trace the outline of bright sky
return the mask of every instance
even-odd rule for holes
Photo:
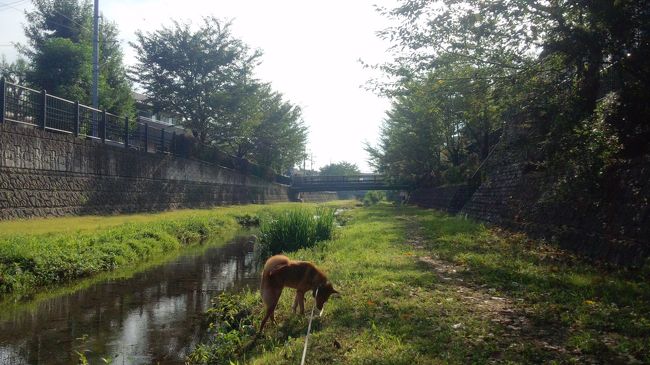
[[[127,42],[132,41],[136,30],[151,31],[159,28],[173,19],[198,23],[202,16],[210,15],[233,20],[233,34],[253,48],[258,48],[265,52],[258,70],[259,79],[271,82],[275,90],[282,92],[289,100],[303,108],[303,117],[310,130],[308,149],[312,152],[315,170],[331,162],[346,161],[355,163],[364,171],[370,171],[363,145],[364,140],[375,144],[379,134],[379,128],[390,102],[361,87],[376,74],[360,66],[359,59],[371,64],[388,60],[387,43],[377,38],[375,32],[385,28],[389,22],[375,11],[373,5],[392,6],[396,0],[339,0],[321,1],[289,0],[238,0],[226,1],[202,0],[100,0],[100,11],[109,19],[118,23],[127,65],[134,61],[133,51]],[[25,22],[23,10],[31,5],[27,0],[0,0],[0,52],[10,60],[15,59],[16,53],[9,43],[25,41],[21,25]]]

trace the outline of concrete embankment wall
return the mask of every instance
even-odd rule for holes
[[[330,201],[339,199],[339,195],[335,192],[300,192],[300,196],[304,202],[308,202],[317,203]]]
[[[192,208],[219,205],[289,201],[288,187],[229,169],[202,162],[180,158],[169,155],[147,153],[104,144],[96,140],[76,138],[71,135],[55,133],[13,123],[2,123],[0,127],[0,219],[71,215],[76,214],[107,214],[129,212],[158,211],[177,208]]]

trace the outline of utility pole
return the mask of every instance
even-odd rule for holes
[[[99,67],[99,17],[98,0],[94,0],[94,7],[93,30],[93,75],[92,96],[92,100],[93,108],[98,109],[99,105],[98,98],[99,100],[98,89]]]

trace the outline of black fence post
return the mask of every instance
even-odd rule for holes
[[[144,151],[147,152],[148,152],[148,123],[144,123]]]
[[[105,143],[106,139],[106,111],[104,110],[103,109],[100,123],[100,134],[102,142],[103,143]]]
[[[165,151],[165,133],[164,126],[161,130],[161,145],[160,150],[161,148],[161,153],[164,153]]]
[[[75,101],[75,117],[74,128],[73,133],[74,131],[74,136],[77,137],[79,135],[80,131],[80,109],[79,102],[77,101]]]
[[[6,82],[4,77],[3,76],[0,80],[0,123],[4,123],[5,121],[6,107]]]
[[[170,153],[175,155],[176,153],[176,134],[175,129],[172,134],[172,138],[171,142]]]
[[[42,96],[41,120],[39,121],[39,125],[41,129],[45,129],[46,128],[47,108],[47,95],[46,90],[42,90],[41,94]]]
[[[125,118],[124,137],[124,145],[127,150],[129,147],[129,120],[128,116],[126,117]]]

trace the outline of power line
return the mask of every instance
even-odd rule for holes
[[[11,3],[0,3],[0,11],[11,9],[19,11],[23,11],[25,9],[18,8],[14,6],[28,1],[30,0],[19,0]],[[75,25],[87,31],[91,32],[91,30],[82,24],[71,18],[54,8],[50,9],[55,13],[63,17],[71,22]],[[50,23],[70,29],[75,30],[73,27],[49,20]]]
[[[25,9],[18,8],[13,5],[18,5],[27,1],[28,0],[20,0],[10,3],[0,3],[0,11],[8,10],[11,9],[19,11],[23,11]]]
[[[0,8],[6,7],[10,7],[14,5],[19,5],[17,4],[23,3],[29,0],[19,0],[17,1],[16,1],[8,3],[0,3]]]
[[[64,14],[57,10],[53,8],[52,11],[65,18],[72,22],[74,24],[83,29],[87,31],[91,31],[90,29],[86,28],[83,24],[79,23],[73,19]]]

